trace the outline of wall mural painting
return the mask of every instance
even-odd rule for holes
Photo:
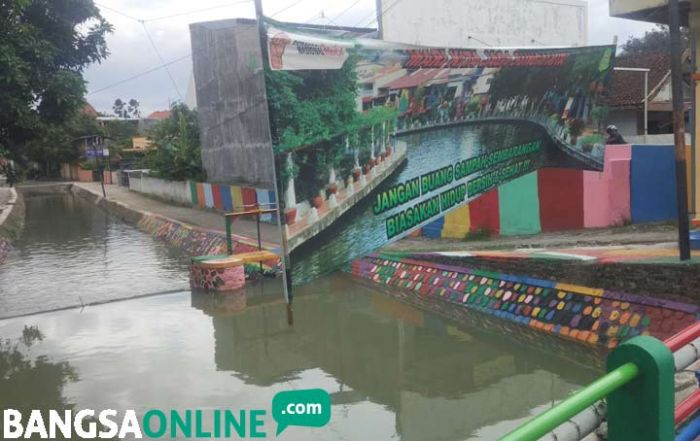
[[[279,196],[293,284],[302,284],[372,251],[477,198],[494,187],[544,167],[564,167],[593,170],[603,169],[604,137],[602,123],[608,110],[599,101],[613,67],[615,46],[517,49],[450,49],[409,46],[370,39],[308,34],[269,20],[265,80]]]

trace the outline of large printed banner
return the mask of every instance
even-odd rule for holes
[[[602,168],[604,136],[601,125],[608,111],[599,100],[613,66],[614,46],[569,48],[487,49],[427,48],[325,34],[312,35],[276,23],[268,25],[268,57],[265,75],[278,188],[293,284],[301,284],[399,238],[500,185],[543,167]]]

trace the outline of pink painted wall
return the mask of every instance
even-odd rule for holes
[[[584,171],[583,178],[584,228],[596,227],[605,227],[631,220],[630,203],[630,167],[632,150],[630,145],[610,145],[605,148],[604,172]]]

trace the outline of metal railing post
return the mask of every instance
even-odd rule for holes
[[[232,232],[231,229],[231,220],[229,216],[225,216],[226,241],[227,247],[227,252],[229,255],[233,254]]]
[[[674,437],[674,361],[672,353],[664,343],[652,337],[640,336],[631,339],[618,346],[607,358],[607,371],[611,372],[624,365],[632,363],[638,367],[639,373],[634,379],[608,395],[608,438],[612,441],[672,441]]]

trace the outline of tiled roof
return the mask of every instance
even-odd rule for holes
[[[609,106],[614,107],[632,107],[643,104],[644,99],[644,72],[614,71],[613,73],[606,100]],[[648,89],[651,94],[666,77],[670,70],[670,54],[663,52],[656,52],[640,56],[617,56],[614,67],[649,68],[649,80]]]
[[[390,89],[398,89],[411,88],[423,85],[441,72],[441,69],[419,69],[414,72],[399,78],[385,85],[384,87]]]
[[[169,118],[171,112],[166,110],[167,111],[155,111],[150,114],[146,117],[146,119],[150,119],[163,120]]]

